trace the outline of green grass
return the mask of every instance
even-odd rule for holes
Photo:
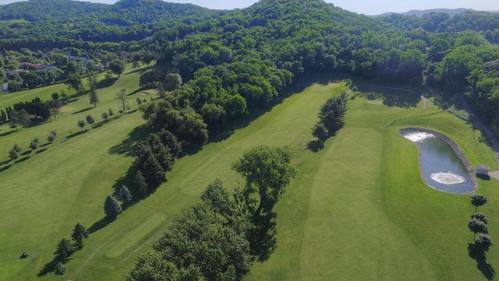
[[[278,248],[267,262],[255,264],[247,280],[486,280],[467,253],[467,246],[472,236],[467,228],[467,220],[473,211],[468,196],[449,194],[436,191],[425,185],[420,178],[416,146],[399,135],[399,129],[408,126],[419,126],[432,128],[441,131],[455,140],[474,164],[484,163],[497,168],[492,151],[484,143],[475,142],[479,135],[466,124],[451,114],[434,109],[424,110],[422,105],[408,109],[394,107],[389,108],[379,103],[358,99],[350,103],[345,128],[332,140],[328,142],[325,149],[316,155],[304,155],[304,160],[299,167],[300,175],[292,184],[278,207]],[[499,232],[499,209],[495,203],[499,197],[497,182],[479,181],[479,192],[489,196],[490,203],[483,210],[490,218],[490,232],[494,238]],[[499,265],[499,251],[493,250],[489,254],[489,261],[496,269]]]
[[[113,86],[98,91],[100,101],[95,109],[90,105],[86,96],[79,97],[77,101],[63,107],[61,116],[54,120],[29,128],[22,128],[12,133],[0,137],[0,163],[8,159],[8,151],[15,144],[19,144],[25,150],[33,137],[39,137],[42,143],[46,143],[46,138],[51,130],[57,130],[58,137],[55,143],[38,149],[38,153],[31,153],[28,159],[19,163],[11,163],[10,168],[0,172],[0,187],[2,194],[0,201],[0,217],[2,221],[0,228],[0,251],[5,259],[0,267],[0,280],[36,280],[36,274],[50,258],[57,240],[69,236],[73,224],[78,221],[85,222],[88,226],[102,217],[101,202],[112,190],[113,184],[125,174],[133,159],[113,151],[112,147],[119,147],[133,129],[145,123],[138,112],[121,116],[118,112],[120,105],[114,96],[119,90],[126,89],[130,93],[138,88],[139,73],[124,74]],[[100,122],[102,112],[106,112],[111,107],[115,113],[115,118],[97,128],[88,128],[85,133],[66,139],[67,136],[81,131],[77,126],[77,121],[90,114]],[[50,97],[51,90],[39,88],[25,94],[30,98],[46,93]],[[137,108],[135,98],[143,92],[130,95],[128,102],[132,110]],[[16,259],[23,250],[30,252],[30,257],[24,261]],[[10,96],[0,96],[0,103],[12,101]],[[2,126],[2,132],[8,130],[7,126]],[[151,96],[155,96],[154,91],[149,91]]]
[[[409,108],[388,107],[379,102],[358,98],[350,102],[345,127],[316,154],[306,149],[320,107],[328,98],[344,89],[340,84],[312,86],[290,97],[225,140],[208,144],[198,153],[180,159],[164,184],[151,196],[128,209],[114,222],[91,235],[83,250],[76,253],[67,264],[64,280],[122,280],[138,255],[148,251],[176,215],[199,200],[199,195],[210,182],[219,177],[231,188],[244,182],[231,168],[231,164],[247,150],[257,145],[286,146],[290,148],[298,174],[277,206],[278,247],[268,261],[255,263],[246,280],[485,280],[465,249],[471,238],[466,226],[468,217],[472,212],[468,197],[438,192],[426,186],[419,177],[416,146],[398,135],[398,129],[407,126],[429,127],[447,134],[459,144],[473,163],[482,163],[497,168],[492,150],[478,140],[480,136],[461,120],[432,106],[426,110],[420,105]],[[58,240],[68,236],[76,221],[88,226],[102,218],[102,203],[114,183],[125,174],[133,158],[111,152],[136,128],[143,123],[139,114],[127,115],[77,137],[51,145],[48,150],[0,173],[2,196],[0,200],[0,250],[2,257],[0,280],[38,280],[36,273],[49,260]],[[111,105],[117,106],[113,93],[123,87],[136,88],[138,78],[131,73],[110,89],[101,91],[101,104],[97,108],[76,116],[66,115],[59,120],[1,137],[0,155],[4,155],[14,142],[29,143],[33,135],[48,131],[50,126],[60,126],[63,130],[77,130],[76,122],[90,112],[97,114]],[[490,202],[483,210],[490,217],[490,231],[493,238],[499,234],[499,212],[497,183],[479,181],[479,192],[488,194]],[[496,269],[499,265],[499,251],[493,248],[488,259]],[[74,104],[73,112],[87,107],[86,99]],[[31,254],[25,261],[16,258],[25,249]],[[61,280],[49,273],[45,280]]]

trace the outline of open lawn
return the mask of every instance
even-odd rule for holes
[[[473,164],[482,163],[497,167],[493,152],[485,144],[478,142],[479,134],[461,120],[446,112],[440,111],[434,107],[427,108],[424,103],[408,108],[388,107],[379,102],[358,98],[350,103],[346,118],[346,126],[336,137],[328,142],[324,150],[314,155],[305,153],[299,166],[299,176],[292,184],[277,209],[278,217],[278,248],[268,261],[256,264],[247,280],[487,280],[468,255],[467,246],[473,237],[467,228],[467,221],[473,210],[469,203],[469,196],[444,193],[432,189],[425,185],[419,175],[416,145],[399,136],[399,129],[408,126],[428,127],[442,132],[454,139],[463,149]],[[496,203],[499,198],[498,182],[479,181],[479,192],[489,196],[489,203],[483,210],[490,218],[490,233],[495,238],[499,233],[499,208]],[[495,268],[499,268],[499,251],[493,249],[489,254],[489,263]]]
[[[398,130],[406,126],[425,126],[445,133],[461,146],[473,164],[483,163],[496,168],[493,151],[479,141],[479,135],[461,120],[432,106],[420,104],[407,108],[389,107],[380,102],[358,97],[349,103],[345,127],[317,154],[306,149],[320,106],[330,97],[346,89],[340,84],[316,85],[290,97],[226,139],[206,145],[201,151],[178,160],[167,181],[151,196],[128,209],[115,221],[93,233],[83,249],[71,257],[64,280],[122,280],[138,255],[147,251],[176,215],[199,200],[199,195],[214,178],[222,178],[229,188],[242,183],[242,179],[231,169],[231,165],[247,150],[258,145],[286,146],[290,148],[298,174],[277,206],[278,247],[267,261],[256,263],[245,280],[486,280],[468,255],[467,245],[473,237],[467,228],[467,220],[472,211],[468,197],[438,192],[426,186],[419,177],[416,145],[399,136]],[[58,240],[69,235],[74,224],[79,221],[88,227],[103,217],[102,202],[118,179],[125,175],[133,159],[122,152],[128,138],[134,137],[143,121],[138,113],[124,116],[76,137],[48,146],[47,150],[0,173],[0,221],[0,280],[38,280],[36,274],[50,258]],[[85,96],[69,106],[76,106],[58,120],[0,137],[0,155],[5,155],[14,143],[27,145],[34,135],[44,138],[52,128],[63,131],[78,130],[76,122],[90,113],[100,120],[100,112],[111,106],[118,110],[114,95],[121,87],[132,91],[138,87],[138,78],[130,73],[100,94],[101,102],[98,108],[72,115],[89,104]],[[490,231],[493,238],[499,237],[499,192],[497,182],[479,181],[479,192],[489,196],[489,204],[481,210],[489,216]],[[493,267],[499,268],[499,251],[493,247],[488,256]],[[31,255],[23,261],[17,258],[24,249]],[[42,279],[61,280],[51,273]],[[136,105],[134,96],[129,102]]]

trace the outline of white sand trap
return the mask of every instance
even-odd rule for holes
[[[465,178],[459,175],[455,174],[451,172],[439,172],[437,173],[433,173],[431,174],[431,178],[435,181],[442,184],[449,185],[464,183],[466,180]]]
[[[410,132],[403,135],[406,139],[408,139],[413,142],[421,142],[429,138],[434,138],[436,137],[434,134],[426,132],[421,131],[417,131],[415,132]]]

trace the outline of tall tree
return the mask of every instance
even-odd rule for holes
[[[75,246],[79,249],[82,249],[83,247],[83,239],[85,239],[89,237],[89,233],[85,227],[82,224],[78,223],[77,223],[73,229],[72,235],[71,235],[74,242],[75,242]]]
[[[69,240],[65,239],[62,239],[58,244],[56,250],[54,254],[57,258],[58,260],[63,261],[70,256],[73,252],[73,248]]]
[[[122,113],[125,114],[127,111],[127,96],[126,89],[121,89],[117,94],[116,96],[119,101],[121,104],[122,109]]]
[[[99,100],[96,89],[90,89],[88,93],[89,99],[90,104],[92,104],[95,108]]]
[[[182,77],[177,73],[171,73],[167,74],[164,80],[164,89],[167,91],[171,92],[177,90],[182,84]]]
[[[290,165],[290,156],[289,152],[281,148],[276,148],[265,146],[261,146],[252,149],[244,154],[242,158],[235,163],[233,167],[236,171],[245,176],[248,185],[256,189],[260,198],[260,202],[256,213],[264,212],[269,213],[291,179],[294,175],[295,171]]]
[[[138,197],[143,198],[147,195],[148,190],[147,183],[140,170],[138,170],[135,175],[134,180],[134,190]]]
[[[104,203],[104,211],[107,217],[112,218],[116,218],[118,214],[122,211],[121,207],[119,203],[115,198],[111,196],[107,196]]]
[[[109,69],[115,74],[119,76],[124,72],[125,67],[124,63],[120,60],[113,60],[109,65]]]

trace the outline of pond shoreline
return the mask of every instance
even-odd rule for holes
[[[468,194],[476,192],[478,186],[475,173],[473,166],[469,160],[468,160],[463,151],[458,144],[455,143],[452,139],[448,137],[444,134],[439,132],[432,129],[421,127],[406,127],[399,130],[399,132],[403,138],[405,132],[412,130],[417,130],[432,134],[449,145],[457,156],[464,166],[470,177],[473,190],[467,193],[462,194]],[[421,177],[424,178],[424,175],[422,174],[421,159],[421,152],[418,148],[418,158],[419,172]],[[426,184],[439,191],[448,193],[459,194],[459,193],[445,191],[434,187],[429,184]]]

